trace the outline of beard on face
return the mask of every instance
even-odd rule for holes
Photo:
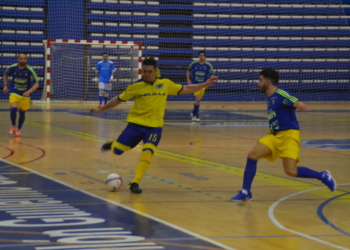
[[[19,62],[20,66],[25,66],[26,64],[26,62],[20,62],[20,64]]]
[[[262,85],[264,86],[260,87],[260,92],[262,93],[266,93],[267,89],[266,85]]]

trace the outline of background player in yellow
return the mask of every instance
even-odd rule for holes
[[[301,111],[307,111],[306,105],[293,96],[287,91],[278,88],[279,76],[278,72],[272,69],[265,69],[260,72],[259,83],[258,85],[262,93],[266,93],[268,97],[268,105],[267,110],[269,123],[270,133],[259,140],[251,151],[249,152],[244,174],[242,190],[235,196],[231,198],[231,201],[252,200],[251,186],[257,169],[257,161],[261,158],[265,158],[270,161],[275,161],[278,157],[282,158],[285,173],[290,176],[300,178],[314,178],[320,180],[333,192],[336,188],[336,183],[329,171],[318,172],[303,166],[296,167],[299,161],[300,139],[300,133],[295,111],[297,109]]]
[[[203,83],[203,82],[207,81],[208,78],[214,74],[214,69],[212,65],[208,62],[206,62],[206,55],[205,51],[199,51],[198,54],[198,61],[191,63],[188,68],[186,75],[188,85],[195,84]],[[205,92],[205,88],[195,92],[194,95],[196,99],[195,100],[193,111],[191,112],[191,116],[193,121],[200,121],[199,114],[200,102],[203,97]]]
[[[100,113],[115,107],[123,102],[133,98],[135,102],[127,117],[128,124],[117,140],[103,145],[101,150],[112,150],[115,154],[120,155],[126,151],[134,147],[142,140],[144,144],[141,159],[137,166],[134,178],[130,184],[130,190],[134,193],[141,193],[142,189],[139,188],[139,184],[142,178],[149,166],[151,158],[155,151],[161,138],[162,128],[164,124],[164,117],[167,99],[168,95],[190,94],[212,85],[217,82],[218,77],[214,76],[210,77],[206,82],[200,84],[186,85],[176,84],[170,80],[165,78],[156,78],[157,70],[157,62],[152,58],[143,60],[142,69],[143,76],[140,80],[130,84],[124,92],[110,100],[105,106],[99,109],[91,109],[91,113]]]
[[[18,63],[9,66],[6,70],[4,74],[4,84],[3,93],[10,93],[9,101],[10,105],[10,116],[12,125],[9,132],[10,134],[14,134],[16,136],[20,136],[22,126],[25,120],[25,113],[30,107],[30,94],[36,90],[39,87],[38,78],[35,72],[27,63],[27,55],[23,53],[19,53],[18,58]],[[16,129],[16,122],[18,107],[19,109],[19,114],[18,125]],[[8,76],[13,77],[8,88]]]

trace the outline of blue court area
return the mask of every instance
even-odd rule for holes
[[[315,139],[313,140],[304,140],[301,142],[301,146],[307,148],[312,148],[331,149],[336,149],[349,150],[350,148],[350,139]]]
[[[22,250],[31,249],[39,250],[82,249],[192,249],[226,249],[210,240],[191,233],[156,219],[138,214],[128,208],[65,185],[49,178],[7,163],[0,161],[0,249]]]
[[[334,229],[347,236],[350,236],[350,233],[340,228],[333,223],[325,216],[324,212],[324,208],[331,202],[341,197],[348,195],[350,195],[350,192],[346,193],[339,195],[327,200],[320,205],[317,210],[317,213],[319,217],[324,223],[328,225]]]

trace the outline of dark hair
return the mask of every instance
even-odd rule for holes
[[[144,59],[144,61],[142,62],[142,66],[152,66],[156,69],[157,68],[157,64],[156,60],[152,57],[151,57]]]
[[[19,52],[17,57],[18,57],[22,54],[26,56],[27,58],[27,54],[23,52]]]
[[[102,56],[106,54],[107,55],[109,54],[106,52],[104,52],[101,54]]]
[[[260,76],[261,75],[265,78],[271,81],[272,85],[277,86],[279,81],[279,74],[276,70],[272,69],[271,69],[267,68],[269,69],[264,69],[260,72]]]
[[[206,57],[206,54],[204,50],[202,50],[198,52],[198,56],[203,53]]]

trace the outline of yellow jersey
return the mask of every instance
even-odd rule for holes
[[[153,83],[149,83],[145,82],[141,79],[129,85],[125,91],[118,96],[119,100],[124,101],[134,98],[134,106],[130,111],[127,117],[127,122],[133,123],[144,126],[151,127],[163,127],[164,123],[164,117],[166,106],[167,99],[168,95],[178,95],[182,91],[183,87],[181,84],[177,84],[168,79],[164,78],[164,79],[157,78]]]

